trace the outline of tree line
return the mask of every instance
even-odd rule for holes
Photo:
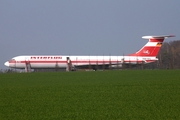
[[[158,55],[158,59],[159,59],[158,61],[145,66],[145,68],[149,68],[164,69],[180,69],[180,40],[173,40],[175,41],[165,42],[164,42],[162,46]]]

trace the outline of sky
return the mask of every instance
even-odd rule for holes
[[[167,35],[172,34],[177,36],[164,41],[167,42],[173,40],[180,40],[180,12],[180,0],[174,0],[173,1],[167,0],[115,0],[0,0],[0,69],[6,69],[3,63],[10,59],[13,57],[21,55],[98,55],[126,55],[137,51],[148,41],[142,39],[142,36],[151,35]]]

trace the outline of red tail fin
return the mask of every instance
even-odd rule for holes
[[[163,36],[144,36],[141,38],[148,39],[149,39],[148,43],[144,46],[137,52],[133,54],[130,54],[130,56],[150,56],[155,57],[157,56],[160,49],[165,38],[172,37],[174,37],[174,35],[165,35]]]

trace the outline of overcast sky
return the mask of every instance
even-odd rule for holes
[[[140,49],[147,41],[140,38],[145,35],[156,35],[175,34],[177,38],[171,38],[165,41],[180,39],[180,0],[107,0],[0,0],[0,68],[2,69],[6,68],[3,63],[5,62],[13,57],[20,55],[97,55],[120,55],[133,53]]]

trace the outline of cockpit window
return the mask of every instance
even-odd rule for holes
[[[17,61],[15,59],[11,59],[10,61],[9,59],[9,63],[15,63]]]

